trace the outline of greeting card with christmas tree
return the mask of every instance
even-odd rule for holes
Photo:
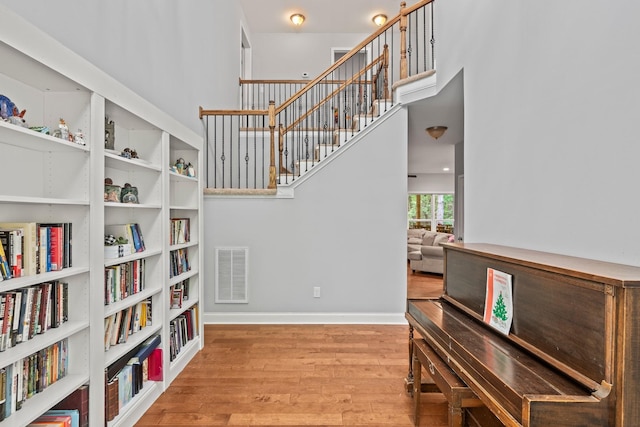
[[[484,321],[492,327],[505,334],[509,334],[513,316],[512,291],[512,275],[488,267],[487,272],[487,281],[484,314]]]

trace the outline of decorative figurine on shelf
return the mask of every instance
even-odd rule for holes
[[[54,130],[52,136],[63,139],[69,141],[73,141],[73,135],[70,134],[69,129],[64,119],[60,118],[58,126],[58,129]]]
[[[121,157],[123,157],[129,159],[137,159],[139,158],[136,150],[135,149],[125,148],[121,153]]]
[[[70,135],[69,133],[69,129],[64,119],[60,118],[58,126],[58,128],[60,131],[60,138],[67,140],[69,140]]]
[[[138,195],[138,191],[137,187],[132,187],[129,183],[125,183],[123,188],[121,190],[121,197],[120,201],[123,203],[139,203]]]
[[[175,169],[178,174],[184,174],[185,169],[186,165],[185,166],[185,161],[183,158],[179,158],[176,162],[174,166],[175,166]]]
[[[73,137],[73,142],[82,145],[86,145],[84,138],[84,135],[81,129],[78,129],[78,132],[75,133]]]
[[[105,118],[105,149],[109,149],[113,150],[115,145],[115,125],[113,121],[106,117]]]
[[[26,110],[20,111],[17,107],[8,97],[4,95],[0,95],[0,118],[11,123],[19,126],[28,127],[24,119],[24,117]]]
[[[104,199],[105,202],[120,202],[120,198],[121,190],[120,186],[114,185],[111,178],[105,178],[105,182]]]
[[[34,127],[29,127],[29,129],[39,133],[41,133],[49,135],[50,133],[50,129],[46,126],[32,126]]]
[[[16,117],[24,118],[24,114],[28,111],[24,110],[20,111],[16,105],[10,100],[8,96],[0,95],[0,117],[6,120],[10,117]]]
[[[191,163],[188,163],[186,170],[187,170],[187,176],[191,177],[195,177],[196,175],[195,169]]]

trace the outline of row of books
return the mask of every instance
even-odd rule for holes
[[[60,379],[66,376],[68,369],[68,338],[65,339],[0,369],[0,422],[23,407],[24,402]]]
[[[125,239],[130,246],[131,250],[131,253],[141,252],[145,250],[145,245],[143,235],[139,224],[135,223],[128,223],[126,224],[114,224],[105,226],[105,236],[113,235],[117,239],[121,238]],[[117,258],[117,256],[113,256],[112,258]]]
[[[182,244],[190,242],[190,218],[171,218],[170,239],[170,245]]]
[[[33,338],[36,334],[41,334],[52,328],[56,328],[68,320],[68,284],[58,281],[52,281],[23,288],[13,291],[0,293],[0,351],[5,351],[6,349]]]
[[[72,266],[72,223],[41,223],[5,222],[0,224],[0,281],[16,277],[28,276],[53,271],[58,271]]]
[[[106,352],[112,346],[126,342],[130,335],[135,333],[144,328],[152,324],[152,297],[147,298],[147,299],[126,308],[104,319],[104,346]]]
[[[107,305],[122,300],[145,289],[145,259],[140,259],[104,268],[105,270],[104,280],[105,292],[105,305]]]
[[[80,427],[80,414],[78,410],[49,410],[27,426],[28,427]]]
[[[184,346],[198,335],[197,324],[197,316],[198,318],[197,305],[188,309],[183,313],[170,321],[169,325],[170,331],[169,337],[170,355],[170,361],[173,361],[178,355]]]
[[[134,396],[138,394],[147,381],[162,381],[162,352],[159,346],[161,339],[160,335],[153,335],[140,345],[129,352],[105,370],[105,415],[106,421],[111,421],[118,415],[124,406],[132,400]]]
[[[188,300],[189,298],[189,280],[191,279],[187,279],[170,286],[170,309],[177,309],[182,308],[183,301]]]
[[[174,250],[170,252],[170,277],[174,277],[184,273],[191,269],[188,257],[188,251],[185,247],[184,249],[180,249]]]

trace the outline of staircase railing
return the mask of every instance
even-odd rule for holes
[[[395,82],[434,69],[433,0],[423,0],[409,7],[403,1],[397,15],[313,80],[240,80],[241,110],[206,110],[200,107],[200,119],[204,118],[207,165],[207,187],[214,189],[274,190],[279,185],[293,182],[382,114],[394,105],[392,94]]]

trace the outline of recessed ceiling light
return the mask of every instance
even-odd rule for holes
[[[448,167],[444,167],[443,170],[444,171],[446,172],[450,170],[450,168]]]

